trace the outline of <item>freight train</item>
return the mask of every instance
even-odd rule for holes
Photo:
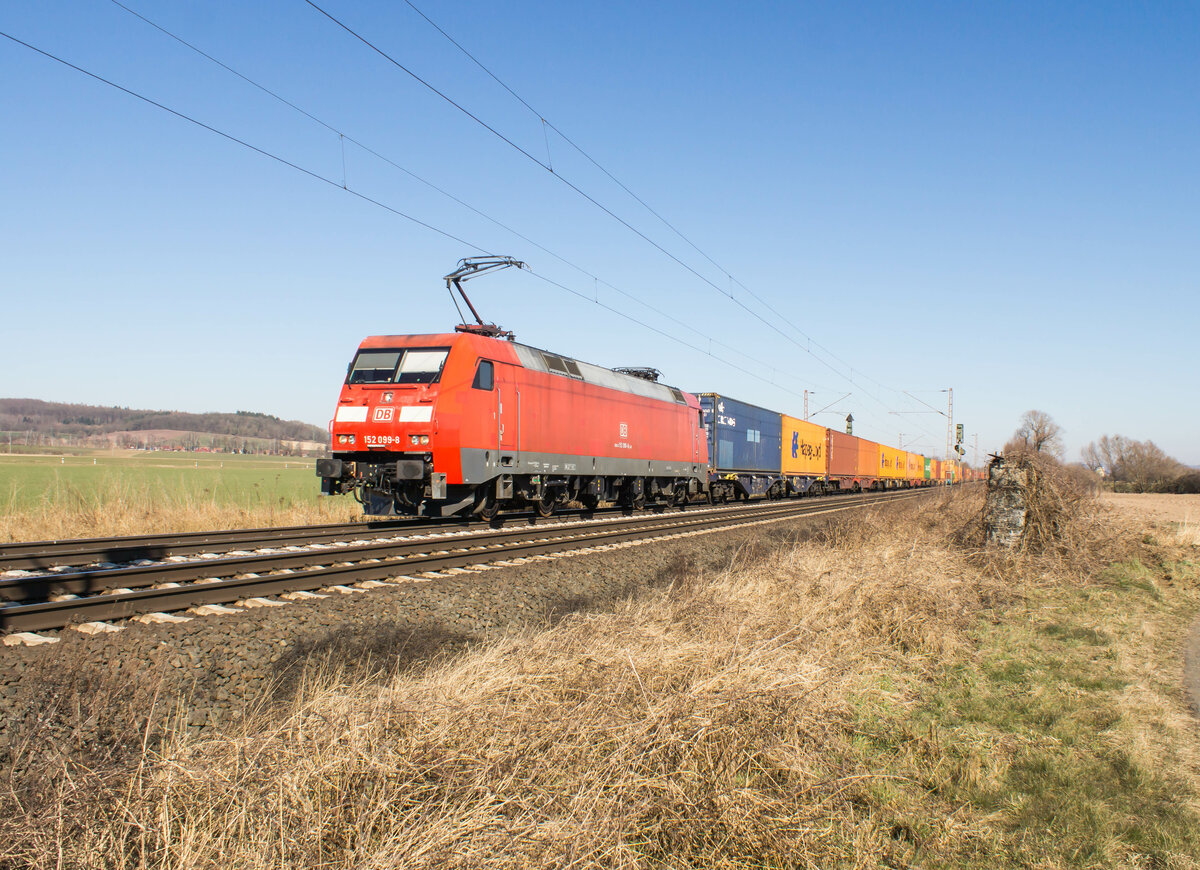
[[[495,327],[461,326],[453,333],[365,338],[350,364],[330,428],[333,455],[316,463],[324,494],[354,493],[368,515],[478,515],[488,519],[504,508],[533,508],[545,516],[574,501],[589,510],[604,501],[638,509],[649,504],[682,505],[699,499],[714,502],[927,486],[961,480],[958,462],[941,461],[849,435],[715,393],[694,394],[658,382],[653,369],[608,369],[521,344]]]

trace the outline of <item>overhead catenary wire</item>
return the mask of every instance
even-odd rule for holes
[[[344,178],[340,184],[337,180],[325,176],[222,130],[88,70],[5,32],[0,32],[8,40],[40,55],[61,64],[94,80],[109,86],[141,101],[241,146],[313,179],[343,190],[357,198],[482,254],[490,254],[489,250],[483,246],[469,241],[455,234],[413,216],[382,201],[349,187]],[[695,351],[704,354],[729,367],[797,396],[802,395],[795,391],[778,385],[764,377],[702,348],[682,340],[623,312],[592,299],[588,296],[546,276],[538,275],[538,277],[582,299],[594,302],[612,313],[639,325]],[[228,66],[210,58],[236,75],[280,100],[291,105],[294,109],[342,136],[339,131],[304,110],[245,77]],[[404,168],[356,142],[361,147],[406,172]],[[686,328],[711,339],[712,337],[676,320]],[[461,204],[478,212],[466,203]],[[619,292],[632,296],[614,287]],[[664,312],[656,312],[668,317]],[[129,9],[120,3],[121,8]],[[506,227],[510,233],[514,231]]]
[[[273,90],[255,81],[229,65],[221,61],[198,47],[180,37],[145,16],[142,15],[118,0],[111,0],[115,5],[163,33],[165,35],[177,41],[256,88],[260,90],[339,136],[339,139],[344,149],[344,142],[348,140],[362,149],[413,178],[455,201],[464,207],[492,222],[566,264],[603,284],[697,334],[705,335],[705,333],[646,303],[641,299],[599,278],[522,234],[480,211],[459,198],[429,182],[363,143],[347,135],[342,131],[294,103]],[[423,84],[439,96],[480,124],[527,157],[553,173],[553,167],[550,162],[544,164],[531,154],[501,134],[452,99],[356,33],[310,0],[307,0],[308,4]],[[671,254],[573,184],[554,173],[561,180],[578,193],[599,207],[650,243],[704,280],[720,293],[721,289]],[[598,166],[625,190],[669,226],[672,226],[553,125],[543,119],[544,129],[549,126],[565,141]],[[478,64],[479,62],[450,36],[410,2],[409,5],[465,54]],[[760,365],[768,367],[768,364],[758,360],[734,347],[720,342],[714,342]],[[480,63],[480,66],[516,98],[533,111],[532,107]],[[770,323],[731,296],[744,309],[785,337],[788,337],[773,324]],[[345,170],[344,150],[343,153],[343,180],[340,186],[356,195],[362,195],[348,187]],[[321,179],[336,186],[336,181],[322,177]],[[842,375],[826,363],[829,368],[840,376]],[[546,147],[549,161],[549,145],[547,140]],[[736,281],[732,275],[726,275],[731,281]],[[396,212],[404,217],[410,217],[401,212]],[[814,355],[815,360],[822,361]]]
[[[99,82],[243,147],[314,179],[322,182],[438,234],[487,255],[486,249],[409,215],[379,200],[343,186],[333,179],[328,178],[155,100],[20,39],[1,30],[0,36]],[[738,371],[767,383],[771,383],[767,378],[634,317],[565,284],[530,270],[531,274],[543,281],[679,344],[710,357]],[[779,389],[798,395],[795,391],[775,385]]]
[[[118,0],[110,0],[113,4],[175,41],[220,67],[243,81],[336,135],[342,148],[343,188],[346,177],[344,143],[349,142],[425,186],[591,279],[596,285],[601,284],[660,316],[697,335],[708,338],[717,345],[765,368],[771,368],[770,364],[734,346],[711,338],[710,333],[697,328],[647,302],[642,298],[599,277],[587,269],[541,244],[517,230],[414,172],[285,97],[276,91],[264,85]],[[824,388],[821,384],[813,382],[813,386]]]
[[[6,32],[0,31],[1,36],[36,53],[188,122],[312,178],[344,191],[444,237],[484,254],[490,254],[486,249],[355,190],[345,187],[335,179],[329,178],[257,146],[144,95],[123,86],[20,39]]]
[[[898,392],[853,367],[814,340],[728,272],[722,269],[728,279],[742,288],[807,341],[802,343],[738,299],[603,204],[544,162],[485,122],[398,60],[312,0],[304,1],[327,19],[520,153],[686,270],[769,328],[855,387],[886,410],[891,410],[885,402],[853,380],[856,372],[882,388]],[[545,120],[534,108],[409,1],[405,1],[411,7],[540,119]],[[549,126],[633,196],[639,198],[551,124],[547,121]],[[813,344],[846,367],[850,374],[841,371],[812,350]],[[676,230],[691,246],[697,247]]]
[[[582,299],[596,305],[618,316],[642,326],[674,342],[710,357],[728,366],[778,389],[798,397],[802,397],[802,393],[778,384],[771,379],[735,364],[699,346],[694,345],[655,327],[647,324],[618,309],[608,305],[566,285],[529,269],[531,275]]]
[[[479,118],[440,90],[352,28],[311,0],[304,0],[307,4],[337,26],[375,52],[520,153],[652,246],[723,296],[729,295],[730,300],[769,328],[807,353],[840,377],[847,377],[820,357],[812,353],[811,349],[783,331],[780,327],[721,289],[718,285],[565,177],[560,173],[554,172],[550,166]]]
[[[538,119],[543,128],[552,130],[565,142],[725,276],[732,283],[736,285],[786,323],[809,342],[846,367],[852,376],[842,375],[852,382],[855,372],[883,388],[896,392],[901,391],[883,384],[865,373],[854,368],[850,363],[819,343],[772,305],[737,278],[657,210],[581,146],[565,133],[437,23],[433,20],[411,0],[404,0],[407,5]]]

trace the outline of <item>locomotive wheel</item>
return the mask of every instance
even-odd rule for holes
[[[489,496],[482,505],[476,512],[479,517],[487,521],[495,519],[500,510],[500,504],[498,500],[493,497]]]
[[[476,503],[472,511],[476,516],[488,521],[493,519],[498,515],[500,508],[500,503],[493,493],[486,488],[482,488],[476,491]]]
[[[543,497],[536,502],[536,508],[538,515],[544,518],[550,517],[555,512],[556,500],[552,493],[547,492]]]
[[[585,494],[580,496],[579,500],[584,509],[588,511],[595,511],[599,503],[599,498],[594,495],[589,495]]]

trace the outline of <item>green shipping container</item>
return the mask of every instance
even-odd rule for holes
[[[931,479],[932,475],[932,459],[929,457],[924,457],[924,478],[927,480]]]

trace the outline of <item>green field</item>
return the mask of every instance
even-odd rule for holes
[[[321,498],[314,459],[296,457],[76,448],[67,453],[45,454],[0,453],[0,541],[12,541],[141,534],[350,521],[362,516],[361,508],[351,497]]]
[[[249,455],[180,453],[160,451],[101,450],[73,455],[40,455],[0,454],[0,513],[14,513],[53,506],[98,507],[115,499],[160,500],[175,507],[181,504],[209,504],[220,507],[233,506],[248,509],[270,506],[280,508],[317,502],[319,489],[313,459]]]

